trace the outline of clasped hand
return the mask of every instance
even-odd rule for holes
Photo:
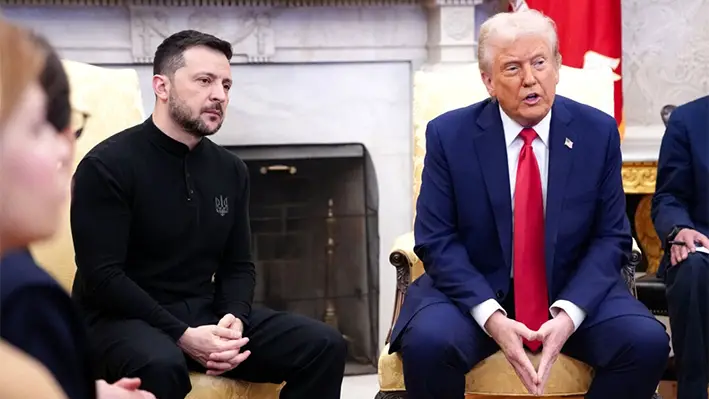
[[[488,320],[485,327],[492,337],[498,344],[529,393],[533,395],[542,395],[552,366],[558,357],[561,349],[574,330],[573,322],[564,311],[560,311],[556,317],[543,324],[538,331],[533,331],[527,328],[524,324],[508,318],[500,312],[496,312]],[[541,341],[543,345],[540,362],[536,371],[523,347],[523,339],[530,341]]]
[[[242,336],[243,330],[242,321],[230,314],[226,314],[217,325],[206,325],[194,328],[188,328],[178,342],[179,347],[191,357],[201,364],[207,369],[206,374],[211,375],[219,375],[231,370],[247,359],[251,352],[247,350],[242,352],[241,349],[248,343],[249,339]]]

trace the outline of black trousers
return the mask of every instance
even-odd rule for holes
[[[254,308],[249,318],[249,326],[243,334],[251,340],[243,349],[252,351],[250,357],[234,369],[221,376],[253,382],[286,383],[280,397],[289,399],[302,398],[339,399],[344,371],[347,346],[340,333],[321,322],[299,315],[262,308]],[[159,399],[184,399],[191,389],[189,371],[203,372],[204,368],[181,351],[173,340],[161,331],[140,320],[111,320],[98,318],[88,328],[99,367],[99,377],[112,382],[124,377],[139,377],[142,381],[142,388],[151,392]],[[219,320],[212,314],[211,322],[201,324],[216,324]]]
[[[684,261],[668,269],[665,274],[666,292],[678,383],[678,399],[707,399],[707,388],[709,380],[709,254],[698,253],[692,254]]]

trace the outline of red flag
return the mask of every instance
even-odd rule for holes
[[[624,131],[623,98],[621,75],[622,38],[621,7],[621,0],[510,0],[511,9],[515,11],[526,8],[532,8],[540,11],[554,20],[557,26],[562,63],[570,67],[581,68],[588,62],[599,62],[609,65],[617,76],[614,91],[614,114],[617,121],[622,139]]]

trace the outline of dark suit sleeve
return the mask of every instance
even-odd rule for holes
[[[231,231],[221,264],[215,276],[215,308],[219,317],[229,313],[240,319],[246,327],[253,299],[255,287],[255,269],[252,261],[251,246],[251,236],[249,216],[249,202],[250,190],[248,169],[243,162],[237,161],[237,171],[241,184],[241,196],[236,202],[236,207],[235,221]]]
[[[3,311],[1,317],[2,335],[4,339],[43,364],[52,374],[70,399],[93,398],[95,387],[90,366],[86,360],[89,356],[83,331],[70,299],[59,287],[33,286],[19,289],[8,297],[2,307]]]
[[[666,131],[663,137],[659,155],[655,193],[653,197],[651,214],[655,228],[660,239],[664,241],[674,226],[683,226],[695,228],[688,212],[689,205],[694,197],[693,173],[692,169],[690,147],[686,128],[679,114],[674,112],[670,117]]]
[[[426,151],[420,193],[417,202],[414,232],[416,244],[414,250],[416,254],[423,262],[425,270],[433,281],[436,288],[450,298],[464,313],[469,313],[473,307],[489,299],[494,299],[494,293],[484,276],[472,265],[466,250],[458,237],[457,215],[453,184],[449,168],[434,120],[428,124],[426,134]]]
[[[97,306],[120,317],[140,319],[163,331],[177,342],[188,326],[165,309],[146,292],[125,274],[124,270],[131,222],[131,214],[125,191],[126,182],[116,177],[100,160],[88,157],[84,159],[79,165],[75,174],[71,208],[71,227],[76,256],[76,264],[82,276],[86,291]]]
[[[626,211],[626,204],[621,172],[622,162],[620,143],[620,135],[614,121],[611,123],[606,155],[605,170],[599,187],[600,195],[600,202],[596,209],[596,218],[586,254],[581,259],[576,271],[562,291],[558,299],[567,300],[579,307],[587,313],[593,313],[614,285],[618,283],[622,267],[627,261],[632,248],[632,237]]]

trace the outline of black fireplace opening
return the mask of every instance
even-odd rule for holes
[[[252,233],[252,249],[257,272],[254,302],[278,310],[289,311],[320,320],[337,329],[348,343],[348,359],[345,375],[376,373],[378,342],[379,277],[378,190],[372,162],[366,149],[362,144],[324,145],[235,146],[227,148],[241,158],[248,166],[250,175],[250,218]]]

